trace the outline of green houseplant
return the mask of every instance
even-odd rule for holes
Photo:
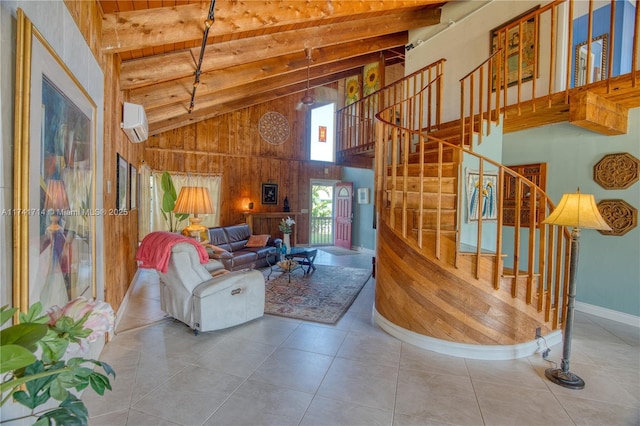
[[[69,390],[81,391],[89,386],[101,396],[106,389],[112,390],[108,375],[115,377],[115,372],[106,362],[70,356],[74,350],[86,348],[87,342],[92,342],[113,328],[114,316],[111,306],[104,302],[95,302],[81,297],[73,300],[62,308],[55,306],[43,314],[40,302],[31,306],[28,312],[19,314],[19,323],[0,330],[0,376],[1,406],[12,400],[31,409],[30,415],[17,419],[2,420],[17,420],[33,417],[37,426],[58,424],[71,425],[86,425],[88,421],[88,412],[83,402]],[[9,308],[5,305],[0,310],[0,325],[4,325],[17,312],[17,308]],[[36,409],[52,400],[61,401],[57,407]],[[106,375],[93,370],[95,366],[103,368]]]
[[[174,232],[177,231],[178,225],[183,221],[188,218],[189,215],[184,213],[173,213],[177,199],[177,193],[170,174],[166,171],[162,173],[161,182],[161,188],[163,191],[161,210],[163,216],[168,226],[170,232]]]

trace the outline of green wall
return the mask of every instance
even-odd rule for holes
[[[594,165],[606,154],[627,152],[640,159],[640,107],[630,111],[628,134],[618,136],[605,136],[565,123],[556,124],[503,135],[503,164],[512,165],[547,162],[547,193],[557,205],[563,193],[574,192],[579,187],[581,192],[593,194],[597,202],[606,199],[621,199],[640,210],[640,181],[625,190],[606,190],[593,180]],[[640,225],[622,236],[605,236],[594,230],[581,230],[579,261],[577,280],[577,301],[633,315],[640,316]]]
[[[373,220],[374,206],[373,202],[374,176],[373,170],[347,167],[342,168],[342,182],[353,182],[354,193],[353,212],[354,215],[352,233],[352,245],[355,247],[362,247],[368,249],[375,250],[375,229],[373,229]],[[370,201],[368,204],[359,204],[357,194],[358,188],[368,188]]]

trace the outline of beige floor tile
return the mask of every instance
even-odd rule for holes
[[[574,424],[552,393],[548,390],[541,390],[521,387],[516,379],[511,386],[503,383],[494,383],[479,381],[474,381],[474,388],[484,421],[486,425],[529,425],[533,426],[544,425],[552,425],[557,426]]]
[[[451,426],[452,423],[441,422],[436,420],[418,417],[410,416],[398,413],[394,414],[393,426]]]
[[[310,394],[251,380],[248,380],[240,386],[226,402],[207,421],[204,425],[243,425],[260,426],[277,425],[281,426],[292,425],[298,425],[312,398]]]
[[[200,368],[187,368],[183,373],[172,377],[159,386],[152,392],[131,407],[137,410],[182,425],[199,425],[204,423],[229,397],[238,387],[242,383],[242,379],[238,377]]]
[[[394,367],[398,367],[400,359],[401,343],[396,339],[388,335],[375,336],[364,333],[349,333],[346,337],[337,354],[338,357],[351,359],[368,363],[373,363],[382,364]]]
[[[336,358],[329,370],[318,391],[317,395],[338,401],[386,410],[393,410],[395,398],[395,389],[397,378],[397,368],[378,364],[366,363],[348,359]]]
[[[283,343],[282,347],[290,348],[327,355],[335,355],[343,342],[347,334],[347,331],[326,327],[321,327],[308,323],[300,325]]]
[[[92,417],[89,422],[90,426],[127,426],[127,421],[130,415],[130,411],[128,408],[123,410],[109,413],[100,416]]]
[[[341,402],[321,397],[315,397],[311,403],[304,417],[300,423],[301,426],[354,425],[370,426],[389,426],[392,424],[393,412]]]
[[[426,418],[430,421],[445,422],[461,425],[475,425],[482,424],[482,419],[471,381],[468,377],[462,377],[453,375],[435,374],[401,369],[399,373],[395,412],[414,417]]]
[[[517,382],[519,386],[546,390],[546,386],[544,381],[539,375],[529,361],[526,358],[514,360],[492,361],[467,359],[466,363],[472,382],[481,381],[509,385]]]
[[[465,359],[453,357],[426,350],[403,342],[401,354],[400,368],[419,371],[436,374],[448,374],[465,376],[469,376]]]
[[[315,393],[332,362],[333,358],[325,355],[318,354],[287,348],[280,348],[267,358],[257,370],[249,377],[250,379],[278,386],[285,387],[308,393]]]
[[[179,426],[179,424],[145,413],[132,409],[127,420],[127,426]]]
[[[585,426],[598,426],[607,425],[630,426],[636,426],[640,424],[640,407],[631,407],[598,402],[584,399],[567,397],[563,399],[563,406],[576,425]]]
[[[303,322],[298,320],[292,320],[268,315],[256,320],[237,326],[232,329],[226,330],[222,333],[228,334],[248,340],[270,345],[279,345]]]
[[[570,371],[577,375],[585,381],[585,389],[579,390],[569,389],[548,381],[547,384],[549,388],[562,403],[567,398],[577,398],[627,406],[632,407],[638,405],[638,397],[631,394],[624,388],[620,384],[615,377],[610,375],[600,367],[591,365],[575,363],[570,363]],[[630,370],[629,374],[634,374]]]
[[[129,296],[130,300],[117,331],[99,357],[116,369],[117,377],[112,382],[114,390],[98,397],[91,389],[84,390],[83,399],[89,410],[91,426],[147,425],[186,426],[208,424],[223,424],[232,426],[301,424],[306,425],[349,426],[391,424],[396,426],[469,424],[476,425],[640,425],[640,329],[576,311],[570,368],[584,379],[588,385],[582,392],[566,389],[547,381],[543,370],[553,366],[538,354],[518,361],[476,361],[441,355],[399,342],[385,333],[373,322],[372,315],[375,293],[375,279],[370,279],[345,315],[334,326],[268,315],[254,321],[221,331],[202,333],[198,336],[182,323],[164,316],[158,320],[160,309],[158,278],[154,271],[142,271]],[[316,264],[339,265],[371,269],[371,255],[334,256],[319,250]],[[551,348],[550,360],[560,363],[562,343]],[[253,375],[259,380],[245,379]]]
[[[209,369],[214,370],[244,378],[249,377],[274,351],[277,347],[273,345],[269,345],[258,342],[247,340],[230,335],[226,337],[219,342],[211,349],[194,362],[197,365]]]

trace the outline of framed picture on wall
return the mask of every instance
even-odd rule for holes
[[[20,183],[20,190],[15,196],[14,211],[24,212],[14,219],[14,244],[13,293],[18,309],[25,311],[36,302],[41,302],[43,311],[54,305],[62,306],[78,296],[95,297],[95,216],[91,212],[96,211],[95,188],[96,130],[97,105],[20,8],[17,12],[16,87],[31,88],[16,100],[15,110],[25,112],[16,116],[15,162],[14,181]]]
[[[276,205],[278,200],[278,185],[274,183],[262,183],[262,204],[269,205]]]
[[[521,83],[531,80],[534,76],[538,59],[536,55],[535,43],[538,38],[539,30],[539,22],[535,15],[520,25],[511,26],[517,21],[539,8],[539,5],[528,11],[490,31],[491,54],[500,48],[504,48],[506,52],[505,59],[507,64],[506,77],[508,86],[518,85],[519,68],[520,72]],[[493,68],[492,83],[493,88],[495,91],[496,70]]]
[[[130,198],[129,209],[137,209],[138,183],[138,176],[136,167],[131,164],[129,166],[129,174],[130,194]]]
[[[116,198],[116,210],[127,210],[127,199],[128,177],[129,170],[128,167],[128,162],[119,154],[117,154],[117,175]]]

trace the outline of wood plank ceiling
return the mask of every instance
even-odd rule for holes
[[[307,72],[311,89],[360,73],[363,66],[383,58],[387,66],[404,62],[405,45],[408,41],[408,30],[438,24],[444,0],[405,0],[329,1],[304,0],[256,1],[217,0],[214,11],[215,21],[210,28],[202,64],[200,82],[197,88],[193,111],[189,113],[191,98],[210,2],[193,0],[99,0],[104,14],[102,32],[103,52],[118,54],[121,60],[120,84],[122,90],[128,91],[129,101],[143,105],[147,113],[150,133],[155,134],[239,109],[299,92],[302,98],[307,86]],[[310,49],[311,58],[309,71],[305,49]]]

